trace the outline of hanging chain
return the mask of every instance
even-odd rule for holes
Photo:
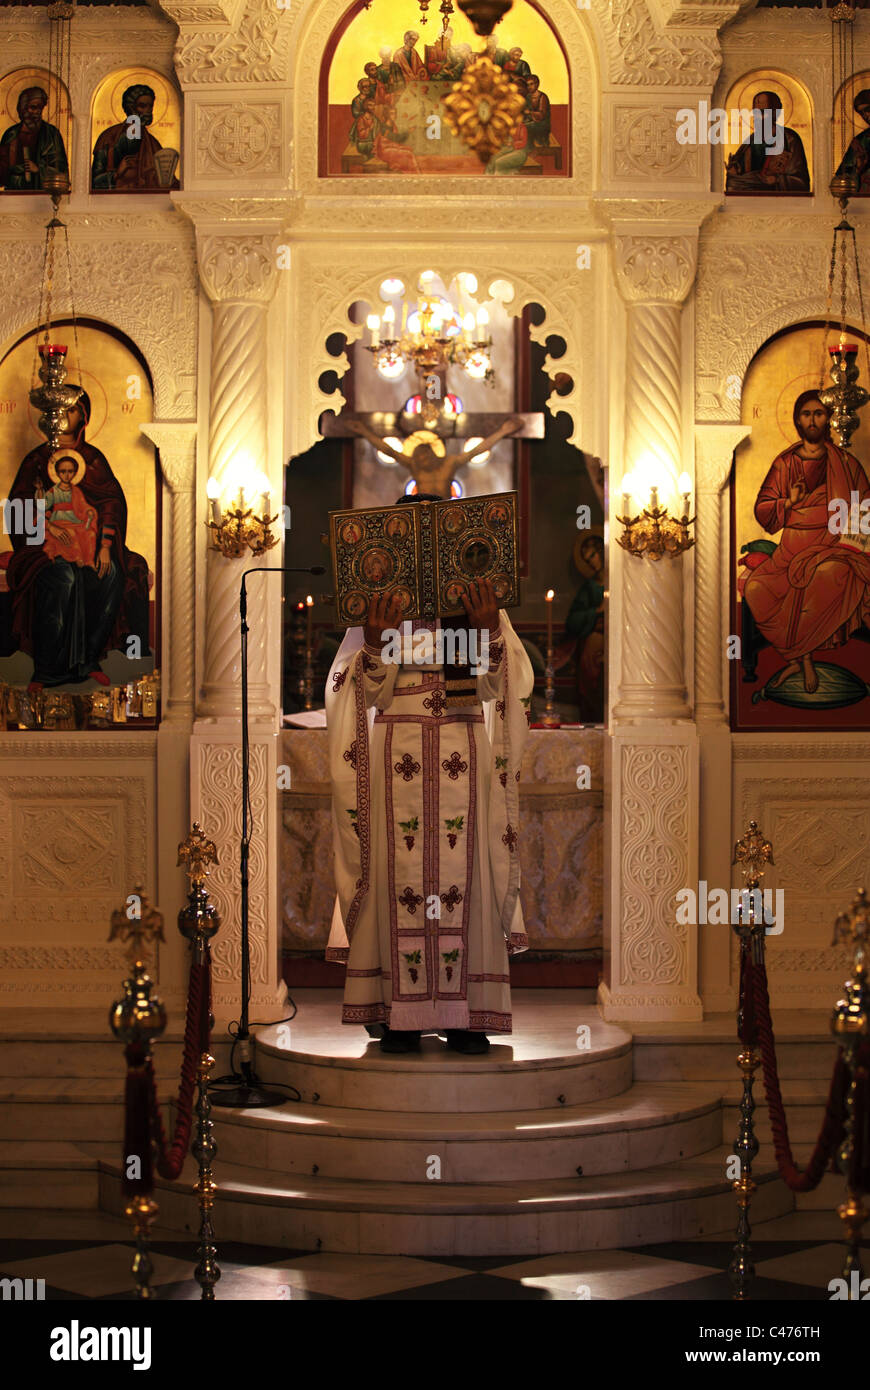
[[[51,344],[56,260],[56,236],[59,228],[63,234],[77,372],[81,376],[81,360],[68,227],[57,216],[61,193],[52,191],[53,214],[46,226],[40,291],[39,314],[34,342],[33,387],[37,385],[40,361],[39,356],[40,332],[44,325],[44,345]],[[53,114],[69,159],[71,136],[71,111],[68,99],[71,75],[70,25],[75,6],[64,0],[58,0],[48,6],[49,29],[48,54],[49,91],[54,107]]]
[[[73,333],[76,371],[79,378],[78,384],[84,388],[84,383],[81,379],[82,372],[78,333],[77,317],[74,290],[74,283],[72,271],[70,243],[66,224],[63,228],[65,246]]]
[[[827,283],[825,325],[822,340],[819,379],[819,390],[823,389],[825,380],[825,362],[828,334],[830,329],[834,282],[837,254],[837,230],[835,227],[832,243]]]

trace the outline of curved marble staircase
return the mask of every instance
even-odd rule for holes
[[[297,991],[298,1016],[291,1024],[258,1030],[257,1069],[265,1081],[296,1086],[303,1102],[243,1112],[216,1109],[217,1237],[312,1250],[423,1255],[517,1255],[640,1245],[734,1228],[734,1198],[724,1172],[736,1128],[733,1022],[688,1026],[638,1038],[603,1020],[593,1006],[578,1007],[576,991],[515,991],[515,1032],[481,1058],[448,1053],[439,1038],[425,1037],[420,1055],[384,1056],[362,1030],[336,1028],[338,993]],[[53,1083],[34,1078],[0,1081],[5,1129],[0,1147],[0,1205],[84,1205],[122,1212],[119,1149],[121,1087],[118,1048],[111,1045],[116,1080]],[[784,1091],[803,1107],[795,1138],[810,1137],[822,1114],[818,1091],[834,1053],[828,1038],[806,1032],[793,1046],[782,1042]],[[157,1183],[161,1225],[196,1230],[195,1167],[190,1160],[178,1184]],[[752,1225],[794,1209],[793,1197],[776,1177],[768,1142],[757,1166]],[[67,1129],[55,1166],[32,1131],[51,1109]],[[766,1110],[759,1106],[759,1131],[764,1139]]]

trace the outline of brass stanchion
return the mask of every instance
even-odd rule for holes
[[[861,1299],[860,1286],[863,1276],[860,1251],[861,1229],[869,1214],[863,1202],[863,1170],[869,1161],[865,1141],[867,1116],[858,1114],[859,1081],[866,1078],[866,1070],[861,1063],[860,1053],[870,1034],[870,1001],[865,954],[870,908],[862,888],[851,909],[837,918],[834,928],[833,945],[849,940],[855,947],[853,977],[846,981],[844,997],[837,1002],[831,1018],[831,1030],[842,1046],[850,1077],[845,1103],[844,1137],[837,1154],[838,1163],[846,1178],[846,1200],[836,1209],[846,1232],[846,1254],[843,1273],[849,1292],[849,1299]],[[861,1142],[857,1140],[859,1119],[862,1123]]]
[[[196,1131],[191,1150],[198,1163],[198,1178],[194,1188],[200,1208],[199,1257],[195,1272],[203,1300],[214,1301],[214,1286],[222,1275],[217,1260],[212,1214],[217,1186],[212,1174],[212,1163],[217,1153],[209,1092],[209,1075],[215,1059],[206,1049],[201,1054],[197,1070]],[[210,940],[219,929],[220,919],[216,909],[210,902],[204,884],[210,865],[218,863],[216,845],[205,837],[199,825],[195,822],[191,832],[179,848],[178,865],[184,864],[190,885],[187,904],[179,914],[178,923],[182,935],[191,942],[194,961],[200,966],[209,965],[208,978],[210,990]],[[209,1030],[214,1023],[210,997],[202,1002],[208,1012]]]
[[[734,1151],[740,1162],[740,1175],[732,1183],[738,1204],[737,1237],[728,1271],[735,1301],[745,1301],[749,1284],[756,1274],[751,1252],[750,1203],[757,1186],[752,1176],[752,1166],[760,1147],[753,1123],[755,1104],[753,1092],[755,1073],[761,1062],[751,990],[747,991],[748,964],[761,965],[764,960],[765,927],[763,913],[756,914],[756,892],[764,875],[763,864],[773,863],[771,843],[764,838],[755,821],[750,821],[748,832],[736,843],[733,863],[742,865],[745,893],[734,929],[740,941],[740,996],[738,1018],[738,1032],[742,1045],[737,1060],[742,1079],[739,1127]]]
[[[131,974],[124,982],[124,996],[112,1006],[109,1019],[113,1034],[124,1043],[128,1069],[127,1088],[138,1088],[140,1110],[126,1118],[128,1142],[135,1131],[129,1126],[139,1124],[139,1136],[133,1142],[142,1152],[125,1152],[125,1176],[139,1182],[142,1190],[132,1194],[125,1208],[125,1215],[132,1220],[136,1247],[131,1268],[138,1298],[144,1300],[155,1297],[150,1282],[153,1271],[148,1245],[150,1229],[159,1209],[152,1196],[151,1142],[144,1077],[151,1054],[152,1040],[162,1034],[166,1026],[166,1013],[161,1000],[151,997],[152,981],[146,972],[145,946],[165,939],[163,935],[163,917],[137,886],[124,908],[112,912],[109,942],[120,938],[125,944],[131,959]],[[136,1161],[139,1166],[138,1176],[130,1173],[130,1165]]]
[[[153,1268],[148,1243],[150,1235],[150,1228],[158,1213],[158,1205],[151,1197],[139,1193],[129,1201],[125,1208],[125,1216],[133,1221],[133,1225],[136,1247],[131,1269],[136,1286],[137,1298],[150,1299],[155,1296],[150,1284]]]

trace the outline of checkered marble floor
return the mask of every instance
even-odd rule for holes
[[[421,1258],[300,1252],[230,1242],[217,1247],[222,1274],[215,1296],[223,1300],[382,1300],[485,1301],[517,1300],[730,1301],[733,1294],[726,1274],[734,1240],[721,1236],[624,1250],[597,1251],[513,1259],[506,1257]],[[103,1213],[0,1212],[0,1277],[44,1279],[46,1300],[132,1300],[130,1265],[133,1250],[127,1223]],[[752,1242],[756,1273],[750,1293],[751,1300],[829,1300],[828,1281],[840,1274],[843,1258],[840,1224],[832,1213],[808,1211],[758,1225]],[[195,1258],[190,1236],[156,1229],[151,1244],[154,1268],[152,1283],[161,1300],[198,1300],[201,1292],[193,1277]]]

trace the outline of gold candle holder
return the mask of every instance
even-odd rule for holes
[[[152,1040],[163,1033],[167,1022],[165,1008],[157,997],[151,997],[152,981],[146,972],[146,955],[153,946],[156,958],[157,941],[163,941],[163,916],[137,885],[124,907],[112,913],[108,942],[120,939],[125,945],[130,959],[131,974],[124,982],[124,996],[114,1004],[110,1013],[110,1026],[116,1038],[127,1046],[136,1046],[141,1050],[134,1071],[144,1070],[150,1060]],[[148,1245],[150,1230],[159,1210],[151,1192],[140,1192],[131,1196],[125,1207],[125,1215],[132,1221],[135,1247],[131,1268],[137,1299],[148,1300],[155,1296],[150,1284],[153,1271]]]
[[[734,1149],[740,1163],[740,1176],[732,1181],[738,1207],[736,1241],[728,1271],[735,1301],[744,1301],[756,1270],[752,1261],[750,1213],[751,1201],[757,1186],[752,1176],[752,1167],[760,1147],[754,1128],[754,1078],[761,1061],[756,1030],[753,1026],[750,1039],[744,1040],[737,1058],[742,1080],[739,1124]],[[738,1033],[743,1040],[746,1010],[751,1007],[744,994],[749,962],[759,967],[764,963],[765,921],[756,921],[756,894],[752,891],[758,888],[764,875],[763,864],[773,863],[771,843],[764,838],[755,821],[750,821],[747,832],[735,845],[733,864],[741,864],[745,890],[749,893],[747,912],[742,906],[734,929],[740,941],[740,974],[741,988],[738,1017]]]
[[[856,1133],[866,1128],[867,1117],[858,1113],[859,1084],[863,1071],[860,1054],[870,1035],[870,992],[867,975],[866,948],[870,910],[865,891],[861,889],[850,910],[836,918],[832,944],[837,945],[847,941],[854,945],[855,953],[852,978],[846,981],[844,995],[836,1004],[831,1017],[831,1030],[842,1046],[851,1078],[845,1101],[844,1137],[837,1154],[837,1160],[846,1177],[847,1199],[836,1209],[845,1229],[846,1247],[843,1275],[849,1290],[849,1298],[860,1299],[860,1285],[863,1278],[861,1255],[861,1229],[868,1215],[856,1170]],[[857,1151],[857,1160],[866,1164],[868,1156],[862,1145]]]
[[[209,1076],[215,1060],[207,1049],[201,1054],[197,1071],[196,1130],[191,1150],[198,1163],[198,1177],[193,1189],[197,1197],[200,1214],[198,1249],[199,1257],[194,1273],[201,1288],[202,1301],[215,1301],[214,1286],[222,1275],[218,1264],[212,1215],[217,1189],[212,1170],[213,1161],[217,1154],[209,1091]],[[216,844],[206,837],[198,823],[194,822],[191,832],[178,848],[178,866],[184,866],[189,883],[188,902],[179,914],[178,923],[182,935],[190,941],[194,959],[201,965],[208,959],[210,938],[219,930],[220,918],[210,901],[204,885],[211,866],[218,863]]]

